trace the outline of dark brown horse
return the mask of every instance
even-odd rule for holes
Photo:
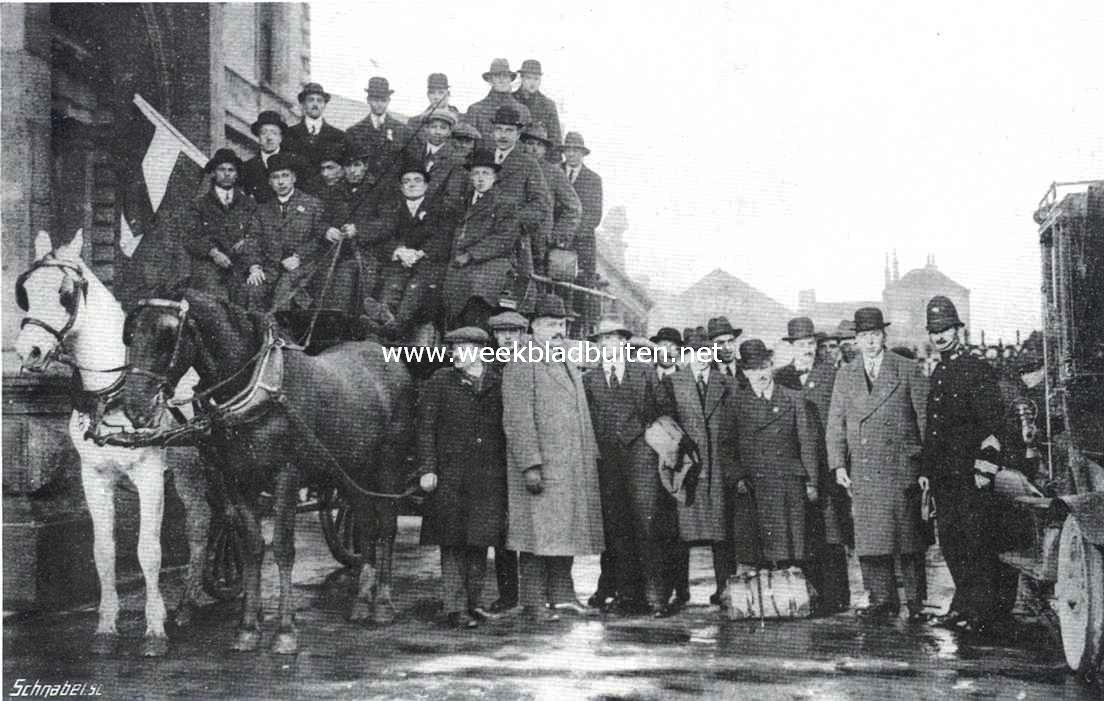
[[[350,610],[350,619],[390,623],[395,616],[390,594],[391,562],[396,531],[397,501],[366,497],[365,490],[394,495],[405,486],[404,457],[412,436],[413,385],[403,364],[386,362],[380,345],[370,342],[345,342],[313,357],[293,348],[282,347],[283,374],[276,401],[265,402],[243,421],[221,416],[219,410],[251,384],[251,375],[273,337],[271,317],[246,311],[224,300],[190,289],[176,300],[152,300],[139,303],[129,315],[124,333],[132,373],[123,397],[126,414],[136,426],[152,425],[163,406],[162,395],[189,366],[201,376],[195,392],[210,391],[214,420],[208,447],[218,454],[226,495],[246,533],[243,612],[233,650],[253,650],[260,644],[260,570],[264,549],[257,502],[262,490],[275,496],[274,552],[280,575],[279,626],[272,648],[276,653],[293,654],[298,647],[290,597],[297,495],[302,477],[316,485],[338,487],[356,509],[358,522],[375,526],[359,529],[361,553],[376,553],[375,566],[365,563],[359,574],[358,592]],[[272,384],[271,375],[262,384]],[[266,363],[278,362],[273,355]]]

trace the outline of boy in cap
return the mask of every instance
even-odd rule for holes
[[[530,110],[532,122],[539,122],[545,125],[550,146],[542,159],[556,166],[560,163],[559,147],[562,142],[562,136],[558,114],[555,102],[540,92],[542,76],[542,67],[540,61],[533,59],[526,59],[522,64],[520,71],[520,86],[512,95]]]
[[[322,183],[318,175],[322,155],[346,149],[346,137],[344,132],[326,122],[324,118],[324,112],[331,98],[321,85],[313,81],[304,85],[297,97],[302,111],[302,121],[288,128],[285,139],[287,149],[299,154],[304,161],[304,167],[310,175],[305,181],[299,184],[300,189],[315,195],[319,193]]]
[[[939,542],[956,588],[948,612],[937,620],[941,626],[985,632],[1008,615],[1016,599],[1017,573],[999,560],[999,541],[996,535],[1000,507],[989,486],[1002,458],[1002,443],[1008,443],[1004,420],[1005,408],[996,373],[989,363],[964,352],[961,334],[963,324],[951,299],[937,294],[926,306],[928,336],[940,359],[930,377],[921,485],[933,489],[938,509]]]
[[[503,431],[501,378],[498,369],[483,363],[479,353],[491,342],[486,332],[479,328],[465,327],[448,332],[444,340],[452,349],[453,367],[436,370],[421,392],[418,407],[417,451],[421,488],[430,494],[424,506],[420,544],[440,546],[444,607],[449,625],[455,628],[473,628],[491,616],[481,605],[488,547],[499,545],[505,533],[507,500],[506,438]]]
[[[547,182],[553,199],[553,205],[543,228],[548,232],[548,239],[534,239],[533,244],[534,269],[543,276],[546,267],[546,253],[549,248],[573,249],[575,234],[581,220],[582,206],[577,194],[561,168],[546,159],[546,154],[553,145],[545,126],[539,121],[526,126],[521,135],[522,146],[539,164]]]
[[[522,127],[531,121],[531,114],[528,108],[516,99],[512,91],[513,82],[518,74],[511,70],[507,58],[494,58],[491,63],[489,70],[482,75],[484,81],[490,84],[491,88],[487,96],[470,106],[466,112],[465,121],[473,126],[483,137],[479,146],[483,148],[494,148],[495,144],[492,136],[494,115],[501,107],[510,106],[517,110]]]
[[[406,125],[388,113],[388,109],[393,92],[390,88],[388,80],[382,77],[371,77],[365,91],[370,110],[369,115],[349,128],[346,133],[354,151],[368,155],[368,170],[381,178],[389,181],[393,169],[410,140],[410,134]]]
[[[249,223],[257,203],[238,185],[243,162],[231,148],[219,148],[204,168],[212,178],[211,188],[192,202],[189,212],[190,221],[184,246],[192,258],[190,284],[194,287],[234,301],[246,307],[260,309],[264,301],[260,286],[249,286],[245,283],[249,275],[247,257],[256,243],[250,235]]]
[[[276,111],[267,110],[261,112],[251,127],[251,131],[258,140],[260,152],[243,164],[241,182],[242,188],[260,204],[273,198],[274,194],[268,180],[268,159],[281,152],[285,134],[288,130],[288,126],[281,115]]]

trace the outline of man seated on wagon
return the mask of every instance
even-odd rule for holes
[[[453,154],[460,163],[465,163],[474,151],[476,146],[482,138],[480,133],[474,126],[467,122],[461,120],[452,130],[450,141],[452,145]]]
[[[300,191],[296,187],[298,161],[289,154],[279,153],[268,159],[269,181],[276,197],[258,206],[251,219],[250,228],[259,245],[250,263],[263,269],[263,280],[273,284],[273,305],[276,311],[293,310],[308,310],[314,308],[315,299],[306,288],[324,252],[327,231],[324,208],[317,198]]]
[[[250,285],[249,256],[256,243],[250,234],[249,223],[257,203],[239,184],[242,162],[235,152],[227,147],[217,150],[204,169],[213,176],[210,190],[192,202],[186,232],[185,248],[191,257],[191,286],[250,308],[261,309],[264,303],[264,290],[259,284]]]
[[[496,162],[493,151],[478,148],[466,166],[470,174],[471,188],[466,192],[453,235],[451,257],[445,277],[443,296],[446,316],[452,326],[475,326],[485,328],[514,272],[515,250],[522,234],[517,199],[502,195],[496,185],[496,177],[502,166]]]
[[[408,150],[407,161],[420,161],[427,175],[431,176],[426,194],[430,199],[445,198],[451,201],[451,206],[457,206],[467,185],[467,175],[463,167],[465,157],[457,158],[455,154],[456,144],[450,137],[457,122],[457,117],[452,111],[440,109],[418,118],[426,122],[423,130],[424,138],[414,142]]]
[[[399,166],[399,184],[403,199],[388,201],[381,209],[381,227],[390,234],[385,252],[390,248],[390,253],[383,261],[382,285],[379,298],[396,317],[383,331],[392,338],[399,338],[408,334],[419,321],[435,320],[439,315],[439,288],[449,257],[451,242],[451,227],[454,220],[453,211],[444,199],[430,197],[427,190],[432,177],[419,159],[412,159]]]
[[[319,198],[323,206],[326,229],[326,239],[330,245],[324,250],[330,250],[335,243],[341,241],[341,249],[329,283],[323,296],[322,288],[325,284],[324,276],[328,273],[329,257],[324,272],[318,273],[315,281],[319,296],[324,298],[324,308],[357,315],[361,310],[362,296],[359,291],[361,264],[362,257],[358,249],[357,230],[352,217],[353,197],[345,178],[345,167],[349,161],[344,144],[334,144],[320,152],[320,181]]]
[[[539,164],[547,182],[553,201],[551,210],[546,214],[543,231],[547,233],[547,238],[535,237],[532,243],[534,268],[537,273],[545,274],[548,251],[553,248],[571,251],[582,214],[581,201],[562,168],[546,159],[546,154],[554,145],[543,122],[536,122],[526,126],[521,135],[522,146]]]

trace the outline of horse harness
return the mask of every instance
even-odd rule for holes
[[[398,500],[410,497],[418,490],[415,485],[400,493],[384,493],[367,490],[360,486],[343,470],[338,462],[302,417],[288,402],[283,387],[285,368],[284,351],[304,351],[305,347],[281,338],[274,322],[268,325],[259,351],[232,374],[188,399],[169,399],[166,404],[171,409],[191,402],[196,408],[196,417],[181,421],[182,425],[150,434],[147,444],[167,445],[185,437],[210,434],[212,428],[233,428],[255,422],[279,406],[311,447],[326,459],[322,462],[356,497]],[[148,376],[159,381],[162,394],[170,386],[169,378],[178,360],[185,329],[193,329],[199,352],[211,360],[213,356],[204,345],[198,328],[188,315],[189,309],[187,300],[144,299],[138,302],[135,309],[145,307],[166,308],[174,311],[179,319],[172,356],[164,375],[132,366],[129,371]],[[235,380],[252,366],[252,373],[246,386],[226,401],[218,404],[213,398],[213,394]],[[128,317],[126,336],[129,344],[131,318]]]
[[[25,315],[21,323],[21,328],[31,325],[41,327],[55,339],[56,345],[43,361],[61,358],[62,354],[69,355],[69,351],[64,338],[75,324],[81,300],[87,300],[88,282],[79,264],[70,262],[57,258],[52,251],[38,260],[18,277],[15,284],[16,302],[19,308],[25,312],[29,311],[29,301],[25,286],[27,279],[38,270],[45,268],[53,268],[61,270],[63,274],[63,282],[58,291],[61,298],[61,302],[68,315],[66,322],[60,330],[33,316]],[[123,370],[122,366],[113,370]],[[70,362],[65,364],[76,365]]]

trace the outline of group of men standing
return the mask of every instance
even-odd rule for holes
[[[955,599],[938,624],[983,632],[1010,612],[1016,576],[997,560],[997,542],[985,524],[996,505],[989,486],[1002,458],[1003,410],[993,371],[962,352],[961,322],[950,300],[938,295],[927,304],[928,331],[942,358],[930,382],[915,363],[886,348],[886,323],[880,309],[863,307],[834,333],[818,333],[807,317],[790,320],[784,340],[794,348],[793,361],[777,368],[767,344],[756,338],[736,342],[742,333],[721,316],[684,333],[666,327],[653,336],[654,365],[625,359],[631,333],[615,319],[604,319],[590,339],[603,350],[601,364],[583,373],[569,363],[545,359],[487,367],[466,361],[438,372],[432,382],[494,388],[501,411],[470,411],[466,402],[449,407],[443,395],[425,405],[432,416],[450,415],[450,431],[437,430],[423,447],[422,486],[432,491],[424,528],[473,549],[470,558],[485,569],[487,548],[494,547],[500,598],[488,608],[481,605],[482,578],[444,570],[450,623],[466,627],[519,609],[541,623],[567,612],[585,615],[599,608],[615,614],[670,616],[689,603],[689,548],[709,546],[717,584],[710,602],[719,606],[729,577],[749,568],[799,566],[806,573],[818,616],[851,609],[846,547],[857,554],[870,603],[857,614],[875,623],[897,619],[902,610],[897,583],[904,586],[907,621],[926,622],[924,553],[931,543],[921,516],[921,500],[931,491],[939,504],[939,539],[956,586]],[[491,318],[496,340],[474,326],[449,333],[454,349],[524,344],[528,330],[535,345],[562,343],[567,312],[558,298],[542,299],[529,319],[508,311]],[[599,587],[585,605],[577,598],[571,573],[572,557],[602,553]],[[674,490],[660,476],[667,454],[695,455],[696,474]],[[489,420],[498,452],[470,472],[471,443],[482,446],[478,427]],[[492,513],[501,530],[472,537],[464,519],[481,525]],[[442,485],[459,474],[479,477],[451,493]],[[659,437],[664,423],[678,427],[672,442]],[[856,349],[847,360],[840,347]]]
[[[433,321],[442,329],[474,324],[484,328],[503,297],[520,301],[531,291],[530,275],[546,273],[550,252],[559,248],[578,257],[578,274],[571,282],[595,285],[594,233],[602,215],[602,179],[582,162],[590,152],[579,133],[562,134],[555,103],[540,92],[541,62],[525,60],[518,76],[506,59],[495,59],[483,77],[492,89],[463,115],[449,103],[449,81],[441,72],[427,78],[427,110],[406,122],[388,112],[393,91],[385,77],[371,77],[365,92],[370,114],[344,132],[324,120],[330,96],[318,83],[307,83],[298,95],[303,119],[290,127],[278,112],[263,111],[251,127],[261,151],[244,163],[231,148],[218,149],[207,166],[212,188],[195,202],[185,232],[185,247],[191,258],[191,283],[260,310],[332,310],[359,317],[368,297],[385,307],[382,334],[394,338],[407,336],[418,323]]]

